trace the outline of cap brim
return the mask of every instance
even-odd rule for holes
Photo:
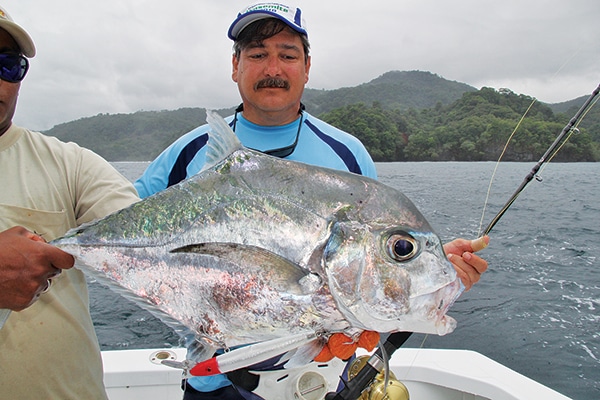
[[[35,56],[36,52],[35,46],[32,39],[27,32],[14,22],[4,19],[0,19],[0,27],[10,34],[18,45],[20,49],[24,56],[31,58]]]

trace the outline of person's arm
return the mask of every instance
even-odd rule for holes
[[[482,258],[474,254],[474,253],[483,249],[489,244],[489,236],[485,236],[477,239],[469,240],[460,238],[444,244],[444,250],[450,262],[452,262],[467,291],[480,280],[480,276],[488,269],[488,263]]]
[[[74,263],[73,256],[53,246],[46,243],[44,239],[22,227],[13,227],[0,233],[0,309],[9,309],[15,311],[20,311],[31,305],[47,287],[49,279],[59,274],[61,270],[71,268]]]

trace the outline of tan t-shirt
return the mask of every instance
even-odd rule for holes
[[[101,217],[125,207],[139,199],[133,185],[100,156],[73,143],[65,143],[53,138],[12,125],[0,138],[0,231],[19,224],[39,234],[48,241],[61,236],[69,229]],[[0,333],[0,399],[106,399],[100,351],[90,315],[87,286],[82,272],[73,268],[64,272],[55,279],[51,289],[30,307],[20,312],[12,312]]]

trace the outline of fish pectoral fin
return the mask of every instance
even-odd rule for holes
[[[228,242],[205,242],[201,243],[191,244],[170,250],[170,253],[189,253],[201,255],[209,255],[227,261],[235,263],[239,262],[243,259],[253,260],[261,262],[268,262],[273,263],[275,259],[279,265],[280,263],[292,265],[297,268],[301,268],[286,258],[268,250],[257,246]]]
[[[274,283],[278,281],[286,283],[286,287],[290,284],[298,286],[298,291],[304,293],[307,289],[301,285],[306,286],[307,276],[312,275],[310,272],[292,261],[282,256],[268,250],[255,246],[236,243],[220,242],[208,242],[204,243],[191,244],[171,250],[170,253],[181,253],[194,254],[214,257],[218,259],[238,266],[249,273],[255,271],[265,276],[270,276]],[[310,282],[315,279],[309,279]]]

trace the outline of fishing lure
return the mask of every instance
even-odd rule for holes
[[[299,347],[318,341],[318,335],[314,333],[302,333],[289,337],[279,338],[264,342],[254,344],[233,350],[198,363],[189,370],[189,373],[194,376],[207,376],[225,373],[247,367],[256,363],[261,362],[296,349]],[[322,348],[322,344],[319,344],[316,353]]]

